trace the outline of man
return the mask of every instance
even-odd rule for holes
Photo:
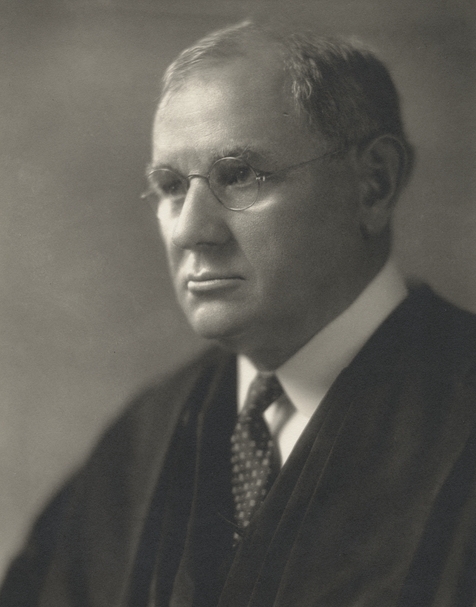
[[[403,131],[396,91],[384,66],[368,51],[343,43],[296,35],[282,37],[246,23],[213,34],[182,53],[167,71],[153,130],[153,156],[149,170],[150,192],[167,252],[177,297],[194,331],[220,344],[135,401],[105,436],[87,464],[56,497],[39,520],[26,549],[12,566],[1,597],[1,605],[46,606],[360,607],[467,606],[476,601],[476,426],[476,324],[472,315],[456,309],[424,288],[409,292],[391,259],[390,221],[395,202],[410,173],[413,153]]]

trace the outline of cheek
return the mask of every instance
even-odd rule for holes
[[[176,222],[175,218],[173,218],[172,214],[165,209],[161,207],[157,215],[159,232],[166,251],[169,262],[172,266],[173,259],[177,256],[178,248],[174,246],[172,241]]]
[[[307,200],[303,200],[291,192],[287,199],[274,201],[255,207],[251,220],[242,232],[242,242],[247,252],[256,259],[266,260],[268,264],[276,265],[286,261],[285,265],[292,265],[294,256],[300,254],[319,240],[319,234],[324,223],[317,207]]]
[[[172,236],[174,223],[170,208],[169,206],[165,205],[159,205],[157,213],[157,219],[160,233],[163,240],[166,244],[170,240]]]
[[[345,205],[341,199],[324,190],[300,191],[294,189],[284,198],[255,207],[251,220],[242,232],[241,248],[254,268],[258,280],[263,288],[280,288],[280,285],[298,290],[306,291],[312,281],[327,280],[326,275],[332,274],[334,266],[339,266],[343,256],[347,257],[352,250],[352,243],[356,237],[355,219],[350,207]]]
[[[240,236],[235,232],[241,251],[252,270],[259,298],[268,297],[276,298],[276,292],[280,293],[280,298],[284,294],[279,291],[291,286],[294,277],[301,272],[302,254],[308,247],[307,241],[310,236],[302,233],[302,229],[293,215],[283,210],[278,213],[265,212],[271,209],[261,209],[253,214],[253,220],[241,227]]]

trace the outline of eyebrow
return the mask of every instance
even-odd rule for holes
[[[236,146],[232,148],[223,148],[219,150],[220,153],[215,160],[217,160],[222,157],[228,157],[226,156],[241,158],[247,161],[253,166],[256,164],[267,164],[267,165],[279,163],[279,159],[277,155],[270,150],[269,148],[255,147],[251,144],[248,145]]]
[[[249,145],[241,145],[228,148],[223,147],[215,150],[211,150],[209,161],[210,167],[218,160],[222,158],[229,157],[241,158],[255,168],[259,168],[259,164],[273,164],[276,160],[273,154],[268,150],[262,150],[258,148],[253,148]],[[171,163],[163,163],[153,164],[151,161],[146,168],[147,173],[159,168],[169,168],[178,171]]]

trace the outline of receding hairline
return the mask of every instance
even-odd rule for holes
[[[174,72],[171,76],[169,72],[170,67],[174,67],[174,61],[164,75],[163,80],[162,92],[159,98],[158,109],[191,81],[208,72],[212,74],[218,70],[232,69],[233,65],[241,61],[248,61],[262,67],[271,77],[275,76],[281,84],[281,92],[283,97],[293,101],[290,87],[286,91],[286,83],[289,83],[289,76],[285,68],[284,51],[283,46],[276,40],[270,36],[265,38],[261,38],[257,36],[250,36],[249,44],[244,44],[233,49],[233,52],[204,54],[197,60],[188,61],[185,69],[180,69],[178,75]]]
[[[316,41],[342,48],[346,47],[364,55],[368,55],[379,61],[376,52],[368,45],[353,37],[345,38],[334,36],[320,35],[310,30],[296,31],[281,24],[279,27],[271,27],[258,24],[250,20],[245,20],[236,24],[213,31],[182,51],[168,67],[162,78],[162,89],[159,101],[170,91],[180,88],[193,74],[207,68],[225,66],[240,58],[248,58],[269,56],[283,73],[291,71],[292,56],[294,48],[302,43],[312,43]]]
[[[261,40],[253,48],[248,47],[239,53],[223,57],[206,57],[183,74],[179,79],[175,79],[172,86],[165,87],[159,100],[157,112],[178,94],[184,88],[196,81],[201,79],[209,74],[212,81],[219,76],[220,72],[227,77],[233,72],[233,67],[242,62],[251,64],[249,75],[253,76],[257,69],[264,70],[260,73],[269,77],[268,83],[276,88],[276,94],[285,102],[289,102],[289,109],[298,117],[291,89],[290,76],[284,68],[284,62],[277,52],[277,45],[273,40],[268,44],[263,44]]]

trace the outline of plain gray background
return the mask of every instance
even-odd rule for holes
[[[170,369],[203,344],[191,334],[175,305],[153,217],[139,199],[149,150],[149,133],[162,70],[181,49],[214,28],[254,15],[290,22],[328,34],[353,34],[374,46],[390,67],[402,96],[404,117],[418,155],[415,177],[401,200],[395,221],[396,251],[405,272],[422,277],[450,299],[476,312],[476,208],[474,198],[474,91],[475,61],[474,2],[463,0],[322,0],[318,1],[222,0],[56,0],[0,0],[0,462],[0,571],[20,545],[36,511],[65,476],[80,462],[105,426],[131,394],[151,378]]]

